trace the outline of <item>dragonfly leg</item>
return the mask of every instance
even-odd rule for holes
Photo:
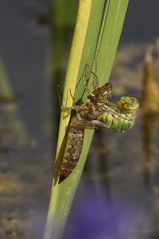
[[[87,64],[86,64],[85,68],[88,68],[89,70],[89,74],[90,72],[89,77],[87,77],[89,80],[91,73],[93,77],[93,90],[96,90],[99,84],[99,80],[98,77],[95,72],[92,71],[90,66]],[[88,81],[87,84],[88,86]],[[90,94],[90,91],[89,92]]]
[[[71,91],[71,89],[69,89],[69,92],[73,102],[73,105],[71,106],[62,106],[61,104],[61,110],[64,111],[70,111],[74,110],[77,111],[78,107],[77,105],[76,107],[75,100],[75,99]]]
[[[86,64],[84,69],[84,73],[83,73],[81,78],[79,79],[81,80],[84,76],[84,80],[85,79],[83,84],[84,88],[84,90],[82,94],[81,99],[82,99],[86,91],[88,94],[91,92],[88,87],[88,83],[90,78],[91,72],[91,67],[87,64]],[[79,84],[80,80],[78,83],[77,86]]]
[[[106,127],[105,124],[97,120],[89,120],[91,121],[87,120],[84,120],[75,118],[75,119],[71,121],[71,127],[83,129],[95,129],[104,128]]]
[[[96,90],[98,88],[99,84],[99,80],[96,74],[94,72],[93,74],[93,90]]]
[[[95,128],[95,129],[104,128],[105,128],[105,124],[97,120],[93,120],[91,121]]]
[[[84,95],[86,91],[88,93],[86,94],[91,94],[92,91],[88,88],[88,83],[90,79],[90,78],[92,74],[93,82],[93,90],[96,90],[99,84],[99,81],[97,75],[91,70],[91,66],[88,64],[86,64],[84,68],[84,69],[83,73],[78,82],[76,86],[76,88],[77,88],[80,82],[83,78],[85,79],[84,82],[84,90],[80,98],[82,101],[82,99]]]
[[[91,123],[93,122],[91,121],[84,120],[76,118],[72,120],[70,126],[75,128],[84,129],[95,129],[95,125]]]
[[[70,92],[71,97],[73,100],[73,106],[68,106],[70,107],[64,106],[62,106],[62,102],[59,91],[60,85],[57,85],[57,93],[60,106],[61,110],[64,111],[68,111],[75,110],[76,106],[75,104],[75,100],[71,92],[71,90],[69,90]]]
[[[91,68],[87,63],[84,68],[84,70],[78,82],[77,83],[76,88],[77,88],[82,79],[85,78],[86,85],[88,85],[89,80],[91,73]]]
[[[73,104],[73,109],[77,110],[76,109],[75,98],[72,94],[71,89],[69,89],[71,98],[72,98]]]

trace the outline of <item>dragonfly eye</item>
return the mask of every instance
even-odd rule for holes
[[[137,111],[135,110],[139,107],[139,103],[137,99],[133,97],[123,96],[122,95],[121,99],[120,99],[118,104],[122,109],[128,111],[126,110],[131,111]]]
[[[124,103],[123,104],[123,108],[127,109],[131,109],[131,104],[130,104],[126,102]]]
[[[138,104],[138,100],[136,98],[132,97],[131,98],[131,104]]]

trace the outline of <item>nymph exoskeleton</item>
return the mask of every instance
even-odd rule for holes
[[[61,163],[60,169],[59,182],[63,181],[66,177],[67,178],[75,167],[79,159],[81,152],[83,144],[84,134],[84,130],[89,128],[94,129],[96,128],[96,124],[93,123],[93,120],[96,120],[98,116],[102,114],[104,111],[104,106],[105,104],[109,105],[109,100],[112,94],[112,88],[111,84],[107,83],[100,87],[96,88],[97,84],[94,83],[94,88],[95,88],[91,93],[87,88],[88,94],[87,99],[80,105],[74,105],[74,106],[70,108],[75,111],[75,116],[73,116],[68,127],[65,146]],[[62,107],[62,110],[68,110],[68,108]],[[97,81],[97,79],[94,80]]]

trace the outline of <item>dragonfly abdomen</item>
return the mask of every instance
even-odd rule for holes
[[[60,177],[59,182],[60,182],[67,178],[71,173],[75,167],[78,161],[82,150],[84,135],[84,129],[74,127],[70,125],[70,127],[68,131],[66,141],[66,145],[64,150],[63,157],[60,169]]]
[[[104,123],[106,128],[114,131],[124,132],[126,130],[132,127],[134,123],[134,116],[131,114],[117,114],[110,112],[104,112],[103,114],[98,117],[98,121],[99,120]]]

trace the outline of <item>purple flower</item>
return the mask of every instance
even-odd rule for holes
[[[88,198],[88,196],[83,200],[79,197],[76,201],[71,212],[71,214],[64,233],[63,239],[95,239],[127,239],[132,232],[132,230],[137,222],[138,208],[134,206],[131,202],[119,201],[115,200],[110,202],[107,200],[100,200],[94,197],[91,193]]]

